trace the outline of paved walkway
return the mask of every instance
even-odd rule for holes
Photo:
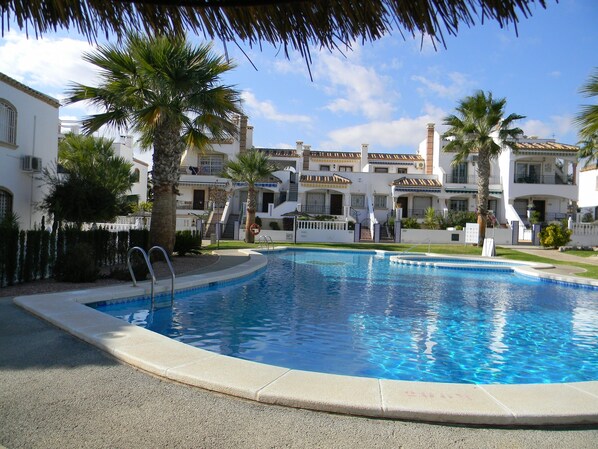
[[[577,262],[592,265],[598,265],[598,252],[594,252],[594,255],[587,257],[583,257],[575,255],[569,252],[559,252],[558,250],[550,249],[534,246],[511,246],[510,248],[529,254],[535,255],[541,257],[547,257],[563,263],[570,262]]]
[[[467,428],[352,417],[280,407],[252,402],[162,380],[118,362],[103,352],[32,316],[15,306],[9,298],[1,298],[0,306],[0,444],[10,449],[25,448],[320,448],[505,448],[597,448],[598,429],[540,430]]]

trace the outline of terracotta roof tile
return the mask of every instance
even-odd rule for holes
[[[568,151],[577,152],[580,148],[574,145],[566,144],[555,142],[517,142],[515,145],[518,150],[524,150],[547,151]]]
[[[288,149],[266,148],[256,148],[256,150],[264,153],[272,157],[290,157],[295,158],[299,157],[295,149]]]
[[[351,152],[343,152],[321,151],[310,151],[310,157],[313,158],[337,159],[361,159],[361,153]]]
[[[423,161],[420,155],[414,154],[405,154],[383,153],[371,153],[367,156],[369,160],[388,160],[419,161]]]

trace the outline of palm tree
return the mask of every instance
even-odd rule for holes
[[[124,158],[116,156],[112,147],[114,140],[91,136],[68,133],[58,144],[58,163],[66,173],[75,174],[96,185],[103,185],[121,201],[129,192],[134,182],[131,170],[134,166]]]
[[[269,158],[263,153],[256,150],[249,150],[238,155],[236,160],[227,162],[224,169],[224,176],[235,182],[247,183],[248,187],[247,208],[247,216],[245,230],[245,241],[249,243],[254,243],[254,236],[250,230],[251,225],[255,223],[256,203],[256,193],[255,184],[260,181],[267,179],[277,169],[270,162]]]
[[[133,165],[121,157],[115,156],[112,146],[113,140],[69,133],[58,144],[58,164],[62,170],[53,170],[46,167],[43,172],[43,177],[50,189],[39,206],[54,216],[54,220],[57,225],[64,220],[76,223],[80,228],[84,222],[104,222],[113,220],[127,205],[127,196],[133,184],[131,169]]]
[[[444,147],[444,151],[456,153],[451,164],[457,165],[466,161],[469,155],[473,153],[477,154],[478,158],[476,169],[477,173],[477,209],[479,229],[478,245],[482,245],[485,235],[486,221],[488,209],[490,169],[491,160],[497,158],[506,146],[516,152],[515,140],[523,131],[519,128],[511,128],[514,121],[525,117],[513,113],[504,118],[506,99],[494,99],[491,92],[478,91],[473,95],[467,97],[460,101],[456,109],[457,115],[452,114],[444,118],[444,124],[450,127],[442,136],[450,140],[448,144]]]
[[[593,164],[598,165],[598,131],[591,136],[578,142],[580,146],[578,153],[578,159],[586,159],[584,166],[587,167]]]
[[[583,139],[578,143],[581,147],[578,154],[578,158],[587,158],[586,167],[594,161],[598,164],[598,104],[595,105],[588,105],[582,106],[581,112],[577,117],[575,121],[580,127],[580,137]],[[579,91],[587,97],[598,97],[598,68],[585,85]]]
[[[195,147],[201,150],[206,149],[212,139],[220,139],[234,134],[237,130],[231,119],[233,114],[240,114],[240,93],[230,86],[221,85],[220,77],[226,72],[233,69],[235,65],[212,53],[210,43],[193,47],[184,38],[159,36],[152,38],[129,33],[122,48],[108,45],[84,55],[84,59],[98,67],[100,79],[97,88],[74,83],[68,91],[67,104],[85,100],[106,111],[83,119],[83,130],[90,134],[106,124],[120,129],[129,128],[140,135],[140,142],[143,148],[154,147],[152,176],[154,200],[150,232],[151,244],[164,247],[169,253],[173,251],[176,227],[176,197],[178,192],[179,168],[182,155],[186,147]]]

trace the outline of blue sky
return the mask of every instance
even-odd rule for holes
[[[435,122],[442,132],[442,118],[452,112],[459,99],[479,89],[493,92],[495,97],[507,97],[507,113],[513,112],[527,116],[518,123],[525,133],[573,144],[577,142],[577,133],[572,121],[582,104],[591,102],[579,93],[579,89],[598,65],[598,3],[594,0],[561,0],[559,4],[549,0],[547,9],[535,8],[532,17],[520,20],[517,37],[514,29],[501,29],[494,22],[461,29],[457,37],[446,37],[446,47],[434,49],[429,41],[418,36],[404,40],[399,32],[373,43],[355,44],[352,50],[344,53],[312,50],[312,82],[304,61],[296,53],[286,59],[282,51],[266,46],[261,50],[243,47],[258,70],[232,45],[228,45],[229,55],[239,66],[223,80],[243,91],[244,108],[254,129],[254,145],[264,147],[292,147],[300,140],[316,149],[358,151],[362,143],[369,143],[371,152],[413,153],[425,135],[427,122]],[[69,81],[93,84],[94,69],[81,61],[81,53],[90,49],[89,43],[75,34],[62,32],[46,35],[38,41],[14,29],[0,39],[0,71],[38,90],[60,99]],[[61,108],[61,118],[75,119],[93,111],[80,105]],[[215,51],[222,52],[223,46],[216,42]],[[190,36],[193,41],[199,42],[199,38]]]

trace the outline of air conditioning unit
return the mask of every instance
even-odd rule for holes
[[[414,166],[415,166],[415,168],[419,169],[423,169],[424,167],[424,162],[416,162]]]
[[[21,167],[22,171],[31,172],[41,172],[42,168],[42,162],[41,158],[37,157],[29,156],[23,156],[21,159]]]

